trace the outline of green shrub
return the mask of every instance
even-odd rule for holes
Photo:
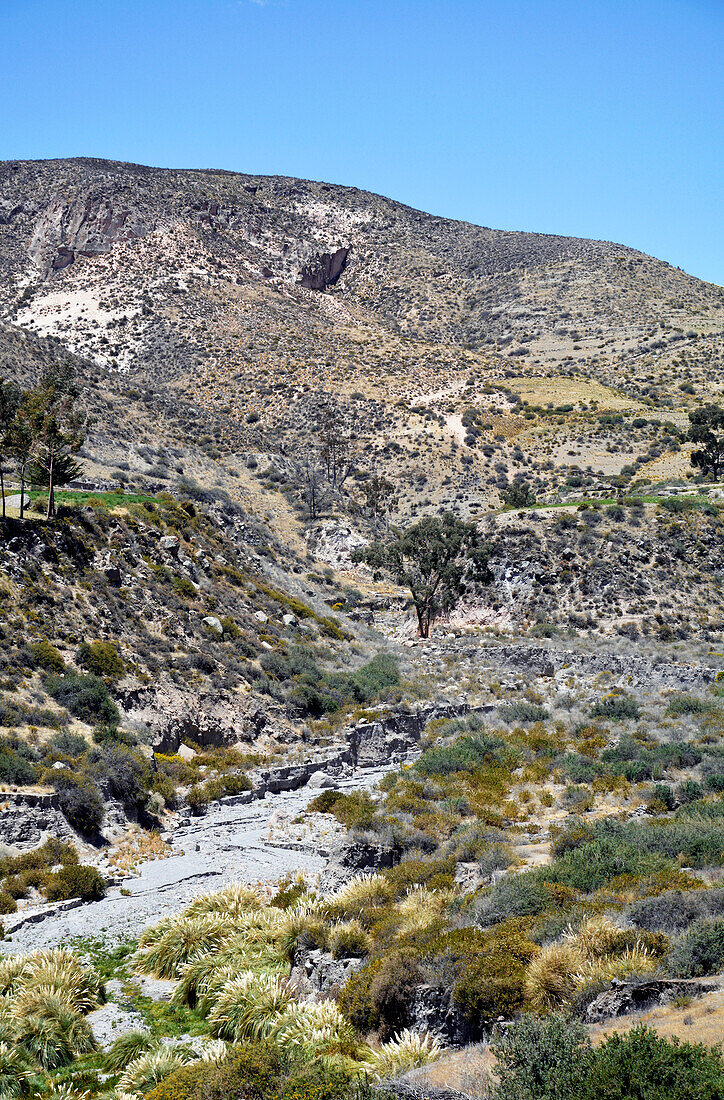
[[[546,872],[546,876],[550,882],[557,882],[582,892],[589,893],[608,885],[611,880],[623,875],[642,876],[660,871],[666,866],[664,858],[616,835],[595,837],[588,843],[568,851],[553,862]]]
[[[509,1018],[522,1009],[525,999],[526,966],[540,949],[526,937],[518,921],[508,920],[486,934],[481,952],[464,958],[461,972],[453,988],[453,1001],[470,1023],[479,1031],[489,1027],[501,1016]]]
[[[501,764],[511,767],[515,762],[515,756],[500,738],[482,732],[464,736],[451,745],[436,747],[426,750],[415,765],[415,771],[424,776],[441,776],[463,771],[471,771],[483,765]]]
[[[87,780],[70,776],[62,773],[54,781],[61,811],[71,826],[81,834],[93,836],[99,832],[104,816],[104,804],[98,790]]]
[[[508,704],[504,704],[498,707],[498,714],[503,721],[511,724],[515,722],[531,723],[547,720],[550,716],[547,710],[541,706],[522,700]]]
[[[372,826],[375,820],[376,806],[368,792],[364,791],[354,791],[348,794],[340,792],[324,792],[309,803],[309,808],[318,812],[328,812],[334,815],[338,821],[349,829],[356,828],[364,829]],[[334,794],[338,796],[333,799],[323,799],[326,794]],[[320,804],[326,806],[324,810],[319,809]]]
[[[147,1100],[268,1100],[276,1094],[280,1081],[281,1069],[278,1052],[271,1044],[259,1043],[238,1045],[227,1058],[218,1064],[199,1062],[184,1066],[174,1071],[147,1094]]]
[[[147,760],[142,754],[112,740],[108,740],[93,749],[89,755],[90,771],[95,780],[105,785],[112,796],[128,807],[140,807],[145,803],[147,793],[151,785],[152,773]]]
[[[701,699],[697,697],[685,694],[673,697],[668,701],[667,714],[674,716],[694,715],[711,712],[714,708],[714,704],[710,701]]]
[[[0,782],[22,786],[35,784],[38,778],[38,771],[29,757],[29,750],[28,746],[20,744],[13,748],[4,738],[0,737]],[[0,723],[2,723],[2,716],[0,712]]]
[[[712,920],[701,919],[694,922],[686,933],[682,941],[673,948],[668,961],[670,970],[680,977],[698,977],[720,972],[724,967],[724,919]]]
[[[600,717],[615,721],[620,721],[630,719],[636,719],[640,717],[640,709],[636,700],[630,695],[610,695],[596,702],[590,711],[591,717]]]
[[[697,801],[702,798],[704,793],[703,789],[699,783],[693,779],[689,779],[679,784],[676,790],[676,795],[680,803],[689,803]]]
[[[546,887],[541,871],[531,870],[518,874],[511,873],[504,876],[492,887],[487,890],[476,903],[474,910],[476,921],[484,927],[496,924],[508,917],[521,917],[537,915],[545,910],[551,902],[551,890]]]
[[[636,927],[651,930],[661,930],[670,935],[679,934],[686,931],[693,922],[703,917],[724,915],[724,888],[712,888],[686,891],[675,890],[663,893],[656,897],[646,898],[634,904],[627,914]]]
[[[369,996],[373,1017],[379,1021],[382,1037],[386,1038],[405,1027],[408,1022],[408,1016],[411,999],[419,979],[419,972],[413,960],[398,953],[392,953],[384,958],[372,978],[369,989]]]
[[[97,901],[103,898],[106,892],[106,882],[96,868],[89,866],[78,865],[63,867],[57,872],[48,877],[45,889],[45,894],[49,901],[67,900],[73,898],[80,898],[83,902]]]
[[[492,1044],[498,1067],[499,1085],[493,1089],[491,1100],[578,1100],[593,1055],[587,1029],[583,1023],[558,1014],[539,1017],[526,1014],[495,1039]]]
[[[191,787],[187,794],[187,802],[194,813],[202,812],[210,803],[224,797],[242,793],[252,789],[252,784],[248,777],[240,774],[234,773],[208,780],[203,784],[197,784]]]
[[[103,680],[94,675],[78,675],[69,673],[63,676],[52,674],[46,680],[45,687],[48,693],[78,719],[92,725],[116,725],[120,717],[117,707],[111,698]]]
[[[11,914],[16,912],[17,906],[15,899],[4,889],[0,891],[0,914]]]
[[[73,757],[78,757],[84,754],[88,749],[88,743],[82,735],[71,732],[67,730],[60,730],[51,737],[48,741],[48,746],[64,756]]]
[[[383,960],[377,957],[349,977],[339,992],[338,1007],[360,1033],[368,1033],[378,1028],[380,1024],[379,1008],[373,1002],[371,996],[371,985],[382,968]]]
[[[639,1026],[624,1034],[613,1034],[600,1045],[591,1058],[580,1100],[657,1100],[664,1097],[669,1100],[719,1100],[724,1094],[724,1066],[721,1053],[718,1049],[661,1037],[651,1028]]]
[[[180,596],[193,599],[197,596],[197,591],[192,582],[187,578],[174,573],[171,578],[171,583],[174,590]]]
[[[324,813],[330,813],[339,799],[344,797],[343,792],[330,788],[323,791],[312,799],[308,805],[308,810],[313,812]]]
[[[109,679],[117,679],[123,676],[125,672],[125,664],[114,643],[97,641],[92,643],[83,642],[80,646],[76,655],[76,661],[83,668],[96,676]]]
[[[62,673],[65,669],[65,663],[61,654],[47,639],[43,638],[37,642],[33,643],[29,647],[37,667],[47,672]]]

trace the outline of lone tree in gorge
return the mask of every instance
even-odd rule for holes
[[[714,480],[718,480],[724,468],[724,409],[714,404],[709,404],[689,412],[690,429],[687,437],[692,442],[700,444],[700,448],[691,452],[691,464],[701,469],[705,475],[710,475]]]
[[[366,561],[378,575],[383,571],[391,573],[399,584],[409,588],[415,609],[420,637],[427,638],[435,619],[453,607],[464,594],[492,580],[488,565],[490,550],[481,540],[475,525],[458,520],[448,512],[439,517],[427,517],[396,534],[390,542],[376,542],[352,552],[353,561]]]

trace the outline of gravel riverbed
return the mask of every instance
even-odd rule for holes
[[[177,829],[169,839],[174,855],[139,864],[133,876],[126,878],[121,886],[111,887],[104,899],[64,911],[52,911],[34,923],[26,923],[0,941],[0,953],[20,953],[67,944],[79,938],[100,938],[111,948],[124,940],[138,936],[145,927],[184,908],[197,895],[221,888],[231,882],[272,883],[288,874],[304,873],[308,878],[321,880],[328,861],[325,836],[320,835],[301,845],[294,837],[293,821],[319,792],[319,788],[308,788],[275,794],[247,805],[221,806]],[[372,788],[389,768],[361,769],[345,780],[335,781],[335,786],[344,790]]]

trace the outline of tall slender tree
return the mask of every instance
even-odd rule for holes
[[[76,408],[78,390],[72,363],[66,362],[52,365],[44,374],[37,389],[32,392],[28,400],[29,417],[35,439],[37,453],[42,456],[43,466],[47,470],[48,498],[46,518],[50,520],[55,514],[56,471],[59,463],[64,463],[79,451],[84,441],[85,414]]]
[[[0,497],[2,497],[2,518],[6,518],[5,487],[4,477],[5,469],[5,459],[11,455],[11,430],[16,418],[22,399],[22,391],[12,383],[0,378]]]
[[[9,429],[7,437],[7,452],[14,461],[20,478],[20,519],[24,518],[26,473],[29,464],[32,459],[35,447],[35,437],[28,406],[30,395],[26,394]]]

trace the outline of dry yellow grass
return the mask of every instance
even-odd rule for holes
[[[591,1027],[591,1038],[596,1046],[613,1033],[625,1033],[641,1023],[653,1028],[661,1035],[667,1038],[677,1036],[681,1039],[713,1045],[721,1043],[724,1036],[724,989],[713,989],[689,1004],[678,1007],[674,1004],[656,1006],[646,1011],[629,1015]]]
[[[619,410],[637,408],[639,404],[626,395],[618,393],[596,381],[588,379],[554,376],[548,377],[519,378],[506,380],[506,385],[531,405],[563,405],[596,402],[600,410]]]

